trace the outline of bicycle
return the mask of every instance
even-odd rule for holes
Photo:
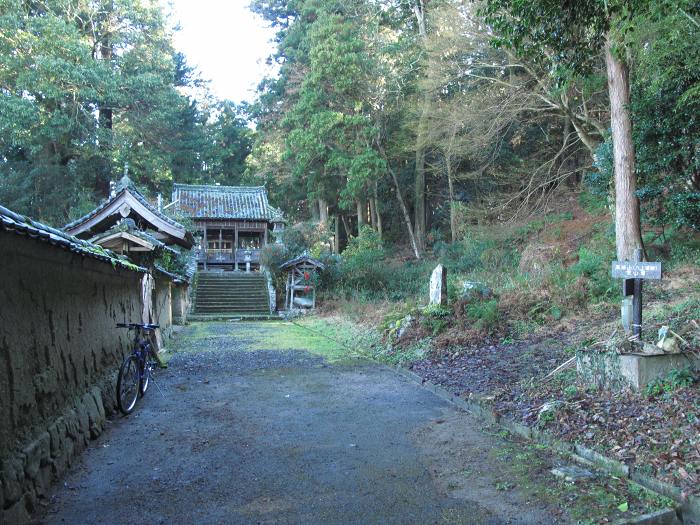
[[[142,332],[147,335],[160,326],[155,324],[117,323],[117,328],[135,329],[135,334],[132,352],[124,358],[119,371],[117,383],[117,401],[119,410],[126,416],[134,410],[138,397],[144,396],[153,378],[153,371],[159,362],[149,339],[140,337]]]

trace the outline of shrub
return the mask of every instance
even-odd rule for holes
[[[381,238],[370,226],[364,226],[358,236],[350,239],[347,247],[342,254],[342,263],[340,269],[340,280],[343,287],[356,290],[361,289],[377,290],[387,288],[382,271],[385,253]]]
[[[587,278],[587,286],[588,294],[590,299],[603,299],[612,297],[615,293],[616,285],[610,274],[609,263],[609,257],[599,252],[595,252],[589,248],[582,246],[579,250],[579,261],[570,268],[570,273],[575,279],[580,276]]]
[[[483,328],[495,325],[498,321],[499,317],[498,304],[498,300],[494,298],[489,300],[470,304],[467,306],[466,311],[467,317],[472,320],[476,321],[479,328]]]
[[[670,393],[680,389],[690,387],[695,381],[695,373],[691,367],[671,370],[664,379],[657,379],[647,385],[645,390],[648,397],[652,397],[657,396],[663,393]]]

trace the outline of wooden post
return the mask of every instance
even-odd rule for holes
[[[238,224],[236,221],[234,224],[234,244],[233,248],[234,266],[234,270],[239,272],[237,255],[238,245]]]
[[[207,255],[208,245],[207,226],[205,222],[204,227],[203,249],[204,263],[204,269],[206,272],[207,268]]]
[[[336,214],[334,224],[334,244],[333,248],[334,248],[333,252],[336,254],[340,254],[340,217]]]
[[[633,310],[633,314],[632,331],[635,336],[641,337],[642,317],[642,279],[634,279]],[[638,263],[642,261],[642,249],[634,249],[633,262]]]

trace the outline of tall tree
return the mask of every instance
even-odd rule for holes
[[[616,202],[615,215],[617,257],[622,260],[630,259],[634,250],[642,247],[639,202],[635,194],[636,186],[631,120],[629,114],[629,69],[625,61],[625,50],[622,30],[633,16],[649,7],[649,3],[638,0],[581,1],[574,4],[563,3],[552,0],[536,0],[529,2],[513,0],[486,0],[485,15],[499,35],[494,40],[496,44],[506,46],[523,55],[544,57],[552,62],[553,69],[561,78],[576,72],[587,72],[600,52],[604,52],[607,69],[615,163],[615,186]]]

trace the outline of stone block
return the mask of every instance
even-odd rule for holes
[[[447,270],[442,264],[438,264],[433,271],[430,280],[429,298],[430,304],[434,304],[447,305]]]
[[[105,408],[104,408],[101,389],[98,387],[93,387],[92,391],[91,389],[92,396],[98,409],[99,417],[103,423],[106,418]]]
[[[78,427],[80,434],[85,435],[89,433],[90,425],[90,418],[89,405],[93,404],[90,400],[89,395],[86,395],[81,398],[76,407],[78,423]]]
[[[672,370],[690,366],[700,370],[700,358],[690,354],[671,354],[651,355],[629,354],[601,353],[596,354],[588,353],[577,356],[577,369],[580,376],[587,381],[611,388],[617,388],[621,386],[628,386],[635,390],[642,390],[653,381],[664,377]]]
[[[48,432],[43,432],[40,436],[24,448],[23,452],[26,457],[25,470],[26,477],[32,480],[36,478],[42,464],[47,464],[50,459],[50,437]]]
[[[700,369],[700,360],[695,356],[683,354],[665,354],[661,355],[641,356],[643,355],[621,355],[620,369],[622,374],[630,383],[633,388],[637,390],[643,389],[650,383],[657,379],[665,377],[671,370],[684,368],[688,366],[692,366],[696,369]]]
[[[23,491],[23,485],[25,477],[23,463],[21,459],[17,458],[13,458],[3,461],[0,476],[2,482],[5,505],[14,503],[20,499]]]
[[[44,497],[47,496],[53,479],[53,461],[41,465],[41,466],[37,475],[34,479],[34,485],[36,494],[40,497]]]
[[[60,417],[50,425],[47,431],[48,431],[50,438],[50,452],[52,457],[57,457],[61,450],[66,437],[65,421],[63,417]]]
[[[18,501],[5,510],[0,510],[0,523],[16,525],[24,525],[30,523],[30,516],[25,503],[24,499]]]
[[[70,466],[75,453],[75,446],[73,441],[69,438],[65,438],[61,451],[53,460],[51,464],[52,468],[52,473],[55,478],[60,477],[63,473],[67,471]]]
[[[79,424],[77,414],[75,410],[72,410],[66,415],[65,420],[66,434],[70,439],[76,440],[80,434],[79,428]]]

